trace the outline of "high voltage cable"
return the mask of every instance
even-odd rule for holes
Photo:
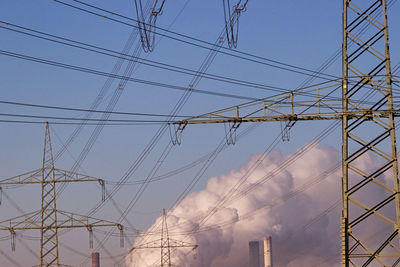
[[[225,51],[218,50],[218,53],[228,55],[233,57],[260,64],[300,74],[309,76],[313,76],[317,74],[317,72],[304,68],[285,63],[255,55],[246,52],[240,51],[231,50],[222,46],[221,49]],[[202,48],[209,50],[215,50],[215,48],[209,48],[213,45],[212,43],[182,34],[168,30],[156,26],[155,28],[166,32],[198,42],[208,45],[208,46],[197,44],[193,42],[181,39],[157,32],[155,34],[171,39]],[[137,28],[139,27],[134,24],[129,23],[109,17],[100,14],[80,7],[57,0],[52,0],[59,3],[73,8],[99,17],[132,27]],[[130,21],[137,22],[137,20],[122,15],[115,12],[110,11],[76,0],[70,0],[100,11],[105,12]],[[336,79],[339,77],[329,74],[320,73],[317,75],[323,75],[326,77],[319,77],[322,79]],[[248,58],[250,57],[257,58],[255,59]],[[277,64],[281,65],[283,66],[272,65]],[[289,69],[288,67],[292,68],[294,69]]]
[[[280,139],[280,135],[278,135],[259,158],[249,169],[236,183],[218,202],[211,210],[209,210],[205,216],[203,216],[199,223],[198,222],[199,226],[205,223],[211,216],[217,212],[222,208],[228,205],[232,204],[232,202],[243,197],[253,190],[258,186],[274,177],[282,171],[288,166],[300,158],[301,155],[308,151],[316,145],[321,138],[325,138],[328,134],[334,130],[337,123],[333,123],[332,125],[325,129],[323,133],[318,136],[308,145],[299,151],[292,157],[286,160],[272,171],[262,177],[259,181],[254,184],[250,184],[245,191],[240,191],[240,194],[235,196],[234,193],[238,191],[240,186],[242,186],[249,176],[261,165],[263,160],[267,157],[272,150],[275,149],[278,144]],[[326,178],[327,176],[325,172],[311,181],[321,181],[321,177]],[[337,166],[328,172],[329,173],[333,170],[337,170]],[[241,218],[245,218],[242,215]]]
[[[180,86],[151,81],[128,77],[116,74],[112,74],[105,72],[83,67],[63,63],[30,56],[9,51],[4,50],[0,50],[0,54],[11,57],[25,60],[44,64],[83,72],[96,75],[120,79],[125,79],[128,81],[166,88],[171,89],[183,91],[186,90],[184,87]],[[233,98],[245,100],[256,100],[256,98],[225,93],[221,93],[210,91],[192,88],[191,91],[197,93],[205,94],[223,97]]]
[[[114,81],[115,77],[111,76],[108,76],[100,91],[90,106],[90,110],[94,110],[98,108],[98,107],[103,101],[105,95],[106,95]],[[59,150],[56,154],[54,159],[57,160],[64,152],[67,148],[76,138],[82,130],[84,126],[86,126],[88,122],[83,122],[75,128],[72,134],[68,138],[63,148]],[[124,45],[123,50],[123,54],[128,54],[130,51],[136,38],[138,33],[136,31],[132,30],[127,40]],[[125,59],[118,59],[115,63],[111,72],[111,74],[117,74],[120,70]],[[93,113],[87,111],[84,118],[91,118]]]
[[[9,101],[4,101],[0,100],[0,104],[7,104],[21,106],[25,106],[39,108],[64,110],[82,112],[102,113],[106,113],[108,111],[102,110],[93,110],[87,109],[77,108],[58,106],[44,105],[28,103]],[[170,116],[166,114],[144,113],[131,112],[113,111],[108,112],[108,113],[116,115],[122,115],[139,116],[160,117],[168,117]],[[176,117],[184,118],[191,117],[193,116],[189,115],[178,115]]]
[[[228,198],[232,196],[234,192],[236,192],[241,185],[246,181],[248,177],[261,163],[264,157],[265,158],[278,144],[278,142],[282,133],[280,133],[273,141],[267,149],[256,163],[253,169],[253,165],[249,170],[231,189],[219,202],[219,203],[214,206],[212,210],[208,212],[208,213],[202,220],[206,220],[215,213],[220,206],[224,205],[224,204]],[[177,200],[173,203],[172,207],[173,207],[179,204],[187,195],[191,190],[196,183],[197,183],[201,176],[197,177],[196,177],[192,180],[192,184],[189,184],[182,194],[178,196]]]
[[[0,25],[1,28],[15,32],[57,43],[76,48],[100,54],[117,58],[121,58],[128,61],[135,60],[139,60],[141,64],[170,71],[184,74],[189,75],[194,75],[195,71],[190,69],[177,66],[156,61],[146,59],[125,54],[112,50],[93,45],[86,43],[76,41],[66,38],[54,35],[31,29],[6,22],[0,21],[5,25]],[[214,74],[204,73],[204,78],[217,81],[224,82],[232,84],[244,86],[256,89],[264,90],[282,92],[286,92],[291,90],[289,89],[268,85],[261,84],[257,83]],[[52,37],[49,38],[13,29],[7,27],[5,26],[10,26],[37,33],[47,36]],[[75,44],[70,44],[63,41],[59,41],[50,38],[55,38],[63,40],[74,43]]]
[[[231,195],[232,196],[234,192],[238,190],[238,188],[248,179],[246,178],[241,182],[236,184],[227,195],[224,196],[220,202],[216,205],[214,207],[210,213],[206,217],[212,214],[217,208],[218,207],[224,205],[224,203],[229,195]],[[260,185],[260,181],[255,184],[251,184],[245,191],[241,190],[240,195],[240,199],[241,198],[246,195],[251,191],[255,189],[258,185]],[[176,206],[180,201],[179,199],[181,199],[182,200],[184,196],[179,196],[178,199],[172,206]],[[259,157],[261,158],[261,161],[260,159],[257,161],[259,164],[255,164],[256,166],[254,169],[254,171],[261,162],[263,157]],[[371,93],[367,93],[365,97],[365,100],[367,97],[371,97]],[[261,183],[263,183],[268,179],[262,179]],[[310,108],[311,108],[311,106],[309,107],[302,112],[304,112]],[[330,94],[339,88],[334,89]],[[248,175],[243,176],[248,178]],[[276,143],[275,143],[274,147],[278,144]],[[250,173],[252,172],[250,167],[250,172],[248,171]],[[277,140],[278,139],[275,139],[273,143]],[[331,125],[335,125],[337,123],[335,123]],[[187,190],[185,189],[184,193]],[[233,188],[237,187],[236,188],[236,189]],[[330,131],[333,129],[329,130]]]
[[[196,76],[192,79],[188,86],[188,90],[184,93],[176,104],[171,112],[171,118],[178,114],[182,108],[189,98],[192,92],[191,88],[195,88],[198,84],[202,78],[203,73],[207,70],[217,54],[217,52],[221,47],[221,40],[225,41],[224,40],[222,31],[218,37],[215,45],[215,49],[209,51],[209,52],[205,59],[200,66]],[[139,156],[119,181],[120,183],[124,183],[134,173],[157,143],[158,143],[161,137],[166,131],[166,127],[162,125]],[[142,194],[148,183],[144,183],[133,197],[131,202],[133,205],[131,205],[125,210],[130,210],[133,206],[136,200],[138,194]],[[119,190],[120,185],[116,185],[118,186],[114,186],[111,193],[114,194]],[[91,213],[95,212],[103,206],[102,202],[98,206],[92,209]],[[163,151],[160,157],[164,157],[163,156],[167,150]],[[109,235],[103,240],[104,241],[108,240]],[[151,178],[150,174],[146,180],[152,179]],[[165,148],[168,149],[168,146]]]
[[[174,107],[171,112],[171,119],[175,118],[174,116],[178,114],[190,96],[193,88],[197,86],[201,78],[203,73],[207,70],[212,61],[215,56],[215,53],[210,53],[203,62],[195,77],[192,80],[187,89],[181,97]],[[146,147],[139,156],[128,169],[120,180],[121,183],[125,182],[136,170],[158,142],[166,130],[166,125],[162,125],[158,130],[150,141]],[[100,203],[88,213],[92,214],[102,207],[104,203]],[[119,190],[120,186],[118,185],[112,188],[111,194],[115,194]],[[111,231],[100,243],[97,247],[102,246],[106,240],[110,237]],[[122,216],[119,220],[120,221],[124,220],[126,216]]]
[[[113,73],[115,73],[118,71],[121,65],[117,63],[114,68],[113,71]],[[123,89],[120,82],[120,86],[121,87],[117,88],[117,94],[113,94],[116,95],[121,94],[122,90],[118,90],[120,89]],[[110,85],[112,84],[107,82],[111,80],[109,79],[108,79],[105,85],[104,87],[103,85],[102,91],[108,87],[107,84]],[[106,108],[109,108],[111,103],[112,106],[113,101],[116,103],[115,100],[112,99],[112,101],[108,104],[110,105]],[[124,47],[128,47],[128,50],[127,53],[130,49],[131,48],[127,46],[129,42],[130,41],[128,41],[126,46]],[[130,39],[132,39],[133,34],[131,34]],[[99,125],[97,125],[95,131],[97,130]],[[81,159],[82,154],[81,152],[80,157]],[[96,98],[95,102],[95,104],[97,100]],[[92,135],[91,137],[93,137],[93,132]],[[107,253],[108,253],[107,249],[106,252]],[[118,99],[118,96],[117,98],[114,99]],[[132,68],[131,68],[132,70],[134,69]],[[105,118],[108,119],[108,117]],[[85,153],[87,150],[85,151],[84,149]],[[75,167],[74,165],[73,169]],[[60,189],[57,190],[60,191]],[[105,114],[104,112],[103,115]],[[62,187],[61,190],[63,189]],[[101,100],[100,98],[99,100]],[[78,127],[77,129],[79,129]],[[114,71],[115,69],[115,72]],[[86,150],[86,147],[85,148]]]
[[[174,203],[174,205],[175,205],[175,204]]]
[[[218,204],[214,206],[212,210],[208,212],[208,214],[201,220],[199,224],[203,223],[213,214],[218,211],[219,207],[226,204],[226,201],[231,197],[230,201],[235,200],[238,196],[232,198],[234,192],[236,192],[242,184],[246,181],[248,177],[261,163],[265,155],[265,151],[262,156],[257,161],[247,172],[235,186],[231,188],[231,190],[220,200]],[[245,189],[240,191],[239,198],[243,197],[253,190],[258,186],[268,180],[268,176],[264,176],[261,180],[254,184],[252,184]],[[339,123],[334,123],[323,131],[328,131],[320,134],[320,135],[316,140],[319,140],[320,138],[324,138],[323,136],[330,132],[335,128],[331,128]],[[295,159],[291,158],[287,163],[286,161],[282,164],[275,170],[281,171],[283,167],[282,166],[286,167],[286,164],[291,164],[292,161],[299,157],[298,153],[296,153]],[[302,154],[316,144],[315,140],[311,144],[306,150],[302,150],[300,155]],[[367,93],[364,98],[371,97],[371,93]],[[271,149],[266,151],[271,151],[277,144],[276,142]],[[173,206],[175,206],[181,201],[173,203]],[[273,143],[278,140],[276,138]],[[180,197],[177,198],[184,199]],[[276,175],[272,175],[272,177]]]
[[[15,266],[18,267],[22,267],[22,265],[18,264],[10,255],[9,257],[9,253],[5,253],[4,251],[0,249],[0,254],[1,254],[10,262]]]
[[[68,122],[48,121],[37,121],[17,120],[8,120],[0,119],[0,123],[21,124],[33,124],[31,125],[40,124],[44,124],[48,123],[53,125],[78,126],[82,125],[82,122]],[[157,125],[161,125],[166,123],[109,123],[105,122],[104,126],[142,126]],[[90,126],[96,126],[99,124],[97,123],[85,123],[85,125]]]
[[[338,165],[336,166],[331,170],[327,172],[324,172],[322,175],[326,177],[327,177],[328,174],[333,172],[334,171],[339,169],[340,168],[340,164],[336,164]],[[215,227],[215,225],[211,228],[218,227],[222,227],[222,225],[220,224],[216,225]],[[311,186],[307,186],[304,188],[305,189],[300,191],[302,191],[306,190],[306,189],[310,187]],[[241,220],[242,220],[244,216],[241,216]],[[199,232],[199,230],[198,230],[194,232]],[[212,230],[210,229],[205,229],[208,230]],[[231,222],[233,223],[237,222],[235,221],[236,222]],[[317,181],[318,183],[318,178]],[[282,167],[281,165],[280,167]],[[187,234],[189,234],[188,232]]]
[[[117,88],[115,88],[111,98],[106,107],[106,111],[113,111],[122,94],[124,90],[128,80],[134,72],[137,62],[138,61],[129,61],[123,73],[123,77],[119,80]],[[78,159],[76,160],[71,168],[71,171],[75,171],[79,168],[86,158],[100,134],[104,127],[104,122],[99,122],[91,133],[89,138],[78,156]],[[141,45],[137,44],[133,51],[133,55],[137,57],[141,52],[140,46]],[[107,120],[111,114],[106,112],[101,115],[101,119]],[[57,191],[61,194],[67,186],[63,184]],[[148,0],[148,5],[150,2]]]
[[[329,67],[334,63],[335,59],[339,57],[341,53],[342,48],[340,48],[334,52],[317,70],[316,72],[319,73],[326,70]],[[370,26],[370,24],[364,26],[357,31],[356,35],[359,36],[363,35]],[[312,82],[317,76],[313,77],[309,77],[299,85],[299,87],[301,87],[308,83]],[[395,4],[397,0],[389,0],[388,3],[387,10]],[[380,13],[373,16],[371,17],[376,18],[382,15]],[[348,46],[350,47],[354,44],[352,43]]]
[[[0,23],[4,23],[4,25],[11,26],[34,32],[44,35],[79,44],[81,44],[98,49],[103,50],[107,52],[103,52],[83,47],[78,45],[74,45],[59,41],[20,31],[13,29],[8,28],[4,26],[0,26],[5,29],[47,40],[82,49],[118,58],[130,61],[135,60],[141,60],[141,64],[147,65],[171,71],[178,72],[190,75],[194,75],[194,71],[186,68],[183,68],[172,65],[149,60],[120,53],[116,51],[111,50],[76,41],[62,37],[57,36],[34,30],[6,22],[0,20]],[[230,77],[226,77],[218,75],[205,73],[204,78],[238,85],[245,86],[257,89],[272,91],[283,92],[288,92],[291,90],[274,86],[261,84],[252,82],[235,79]],[[117,54],[118,56],[108,53],[110,52]],[[244,96],[240,96],[241,98],[245,98]],[[150,63],[145,62],[152,62]]]
[[[113,119],[89,119],[70,117],[45,116],[34,115],[26,114],[18,114],[4,113],[0,113],[0,116],[16,117],[29,118],[50,119],[58,120],[75,121],[81,121],[102,122],[109,122],[130,123],[139,123],[146,124],[144,123],[163,124],[168,123],[171,121],[155,120],[133,120]]]

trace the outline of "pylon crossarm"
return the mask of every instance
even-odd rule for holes
[[[76,228],[101,227],[117,227],[121,230],[123,228],[121,224],[109,221],[94,218],[69,212],[57,210],[57,225],[47,227],[53,229]],[[23,215],[0,222],[0,230],[26,230],[41,229],[41,224],[40,211],[37,211],[29,213]]]
[[[3,185],[15,185],[27,183],[41,183],[42,177],[42,169],[38,169],[36,170],[30,171],[19,175],[7,178],[1,179],[0,182],[0,186]]]
[[[202,124],[215,123],[254,122],[262,122],[285,121],[297,121],[320,120],[341,120],[343,116],[347,115],[349,119],[363,119],[370,120],[373,118],[387,118],[391,113],[396,117],[400,117],[400,110],[385,110],[373,111],[367,110],[365,111],[334,112],[330,113],[308,113],[289,114],[291,113],[275,116],[262,116],[240,117],[230,117],[216,116],[205,118],[207,117],[195,117],[175,122],[173,124]]]
[[[62,224],[81,225],[85,227],[89,225],[92,225],[93,227],[100,226],[121,226],[121,224],[109,221],[99,219],[87,216],[65,211],[59,210],[57,210],[58,225],[61,226]]]
[[[142,245],[132,247],[129,252],[140,249],[160,249],[161,247],[161,239],[156,239],[158,240],[154,240],[147,243],[141,244]],[[194,245],[186,242],[169,239],[169,246],[167,247],[174,248],[192,248],[194,249],[198,247],[198,245]]]
[[[172,248],[176,247],[180,247],[197,248],[198,246],[199,245],[195,245],[187,242],[176,240],[170,238],[169,241],[170,247]]]
[[[90,176],[78,173],[60,169],[55,168],[54,171],[55,169],[56,182],[63,182],[63,180],[70,182],[83,182],[96,181],[102,183],[104,183],[104,180],[100,178]]]
[[[53,182],[57,183],[68,182],[86,182],[95,181],[100,183],[104,183],[104,180],[99,178],[89,176],[81,174],[54,168],[55,176],[55,180],[46,180],[46,183]],[[38,169],[33,171],[32,171],[19,175],[4,179],[0,180],[0,185],[10,185],[31,184],[39,184],[43,183],[42,177],[43,169]]]
[[[41,226],[40,219],[40,211],[35,211],[23,215],[5,220],[0,222],[0,230],[25,230],[32,229],[32,227],[34,227],[33,229],[40,229],[40,224]]]
[[[153,249],[151,248],[157,249],[161,248],[160,243],[161,243],[161,239],[157,239],[137,246],[133,246],[129,251],[129,253],[133,251],[133,250],[144,249]]]

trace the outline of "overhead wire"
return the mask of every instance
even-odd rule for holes
[[[218,53],[231,56],[237,58],[275,68],[292,72],[309,76],[313,75],[312,73],[316,74],[316,71],[300,67],[270,59],[255,55],[245,52],[236,50],[232,50],[228,48],[222,47],[218,52]],[[155,26],[156,29],[179,36],[179,38],[175,37],[162,33],[156,32],[157,35],[187,44],[202,48],[209,50],[215,50],[213,43],[196,38],[183,34],[172,31],[168,29],[160,28],[159,26]],[[67,3],[63,1],[57,0],[52,0],[56,2],[64,5],[84,12],[90,14],[131,27],[138,28],[137,25],[119,20],[112,17],[102,15],[93,11]],[[70,1],[75,2],[87,7],[110,14],[113,14],[113,16],[122,18],[136,23],[139,21],[120,14],[117,12],[110,11],[81,1],[75,0]],[[322,79],[337,79],[338,77],[329,74],[319,73]],[[192,41],[180,39],[181,36]],[[205,45],[196,44],[195,42],[203,43]]]
[[[61,110],[72,111],[82,112],[101,113],[106,113],[106,111],[104,110],[94,110],[79,108],[66,107],[62,106],[44,105],[35,104],[22,102],[8,101],[6,101],[0,100],[0,104],[5,104],[31,107],[49,109]],[[138,116],[159,117],[167,117],[170,115],[165,114],[147,113],[129,112],[115,111],[111,111],[108,113],[115,115],[121,115]],[[191,115],[178,115],[175,117],[180,118],[184,118],[191,117]]]
[[[82,72],[100,76],[108,77],[114,79],[124,79],[127,81],[166,88],[176,90],[183,91],[186,89],[181,86],[141,79],[128,77],[124,77],[123,75],[114,74],[101,71],[94,69],[68,64],[36,57],[29,56],[27,55],[4,50],[0,50],[0,55],[3,55],[24,60],[58,67]],[[256,98],[225,93],[221,93],[217,92],[198,89],[193,88],[192,92],[211,95],[232,98],[247,100],[256,100]]]
[[[188,89],[182,96],[176,104],[173,109],[171,113],[171,118],[174,118],[174,115],[178,114],[190,96],[192,91],[191,89],[196,87],[202,78],[203,74],[207,71],[211,63],[217,54],[217,52],[221,46],[224,41],[223,32],[221,32],[215,43],[215,49],[209,51],[209,52],[205,59],[202,63],[196,75],[189,84]],[[120,180],[120,182],[125,182],[136,169],[142,161],[153,148],[155,144],[159,141],[161,137],[166,130],[166,126],[161,126],[150,142],[142,153],[139,157],[129,169],[127,173]],[[146,180],[151,179],[156,173],[160,167],[163,161],[162,158],[168,156],[172,142],[170,142],[161,154],[160,158],[155,165]],[[147,182],[141,186],[132,199],[126,210],[127,212],[126,214],[131,210],[146,188],[148,184]],[[119,185],[112,188],[119,189]],[[92,211],[96,211],[97,207]],[[106,238],[102,240],[107,240],[108,236]]]
[[[327,175],[339,169],[340,165],[341,164],[337,164],[333,169],[327,172],[324,172],[323,176],[327,177]],[[205,229],[205,231],[213,229],[216,227],[217,228],[223,227],[223,225],[219,224],[210,227],[207,229]],[[303,185],[303,190],[300,190],[300,193],[301,192],[308,189],[308,188],[314,184],[315,184],[315,180],[311,183],[312,184],[305,187]],[[314,220],[313,220],[307,224],[306,223],[306,227],[308,227],[320,219],[316,219]],[[194,231],[191,233],[186,233],[186,235],[191,234],[193,234],[200,231],[201,230],[196,230],[198,231]],[[244,218],[248,216],[240,216],[240,220],[246,219]],[[237,220],[234,221],[230,223],[228,221],[228,225],[237,222]],[[329,212],[333,210],[333,209],[330,208],[326,211]],[[338,203],[337,203],[332,206],[337,206]],[[318,182],[322,179],[318,179],[316,180],[320,180],[316,182]],[[320,218],[320,216],[316,217],[319,218]],[[297,189],[296,191],[298,191]]]
[[[16,25],[8,22],[0,21],[0,28],[37,38],[80,49],[91,52],[116,58],[121,58],[128,61],[136,60],[143,65],[161,69],[193,76],[196,71],[191,69],[147,59],[121,53],[116,51],[85,43],[47,33]],[[214,74],[210,73],[205,73],[203,78],[208,79],[253,88],[263,90],[281,92],[289,91],[291,90],[275,86],[262,84]],[[22,29],[26,31],[37,33],[37,34],[30,33],[10,28],[10,26]],[[41,35],[47,36],[45,37],[39,35]]]
[[[200,67],[197,75],[193,78],[189,84],[188,89],[181,97],[174,107],[171,113],[171,118],[174,118],[174,115],[178,114],[190,96],[192,91],[191,89],[196,87],[200,81],[202,77],[202,73],[206,71],[217,54],[215,50],[213,51],[210,50],[210,52],[202,63]],[[141,154],[135,161],[124,175],[119,182],[125,182],[139,166],[148,154],[154,147],[156,143],[160,140],[161,136],[166,132],[167,128],[166,126],[161,126]],[[172,142],[169,142],[165,149],[161,154],[159,159],[156,164],[151,171],[146,179],[148,181],[154,176],[160,167],[163,161],[162,159],[166,157],[171,150],[172,146]],[[148,186],[148,182],[144,182],[135,194],[131,200],[128,206],[125,210],[127,211],[124,215],[126,218],[126,214],[131,210],[145,190]],[[222,38],[222,32],[217,39],[215,46],[219,48]],[[119,190],[120,185],[115,185],[110,193],[113,193]],[[102,206],[98,206],[91,211],[94,212]],[[108,236],[107,237],[102,240],[107,240]],[[123,217],[121,217],[120,220],[125,218]]]
[[[299,86],[304,86],[306,83],[311,82],[311,79],[308,79],[310,80],[306,81]],[[218,205],[216,206],[214,206],[213,210],[215,210]],[[175,206],[177,203],[176,202],[172,205]],[[323,66],[325,67],[326,65],[324,62]],[[242,193],[243,195],[243,192]]]
[[[227,194],[220,200],[218,204],[214,205],[212,210],[204,217],[200,224],[204,223],[207,219],[207,216],[210,216],[218,210],[224,203],[226,207],[225,201],[230,198],[231,203],[236,198],[241,198],[248,194],[249,192],[253,190],[262,183],[266,182],[269,179],[277,174],[275,171],[281,172],[280,171],[289,164],[294,161],[303,153],[308,150],[318,142],[320,138],[324,138],[325,135],[334,129],[330,127],[338,124],[334,122],[331,126],[324,130],[318,138],[313,140],[309,145],[300,155],[296,153],[295,157],[291,157],[289,161],[286,161],[279,166],[279,167],[272,171],[261,179],[255,183],[250,185],[247,189],[240,191],[238,196],[232,198],[233,192],[238,191],[239,186],[243,185],[250,173],[256,169],[261,163],[265,152],[259,158],[252,167],[249,168],[245,175],[243,175],[239,182],[235,184]],[[367,92],[363,98],[366,99],[372,97],[371,92]],[[335,170],[341,166],[337,165],[334,169]],[[173,207],[177,205],[174,203]]]
[[[0,249],[0,254],[4,256],[5,260],[6,259],[15,266],[18,267],[22,267],[22,265],[21,265],[17,262],[7,253]]]

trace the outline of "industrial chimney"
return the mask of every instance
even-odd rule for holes
[[[93,253],[92,254],[92,267],[100,267],[100,254],[97,252]]]
[[[271,237],[264,237],[264,263],[265,267],[272,267],[272,256]]]
[[[249,267],[260,267],[260,258],[259,241],[250,241],[249,244]]]

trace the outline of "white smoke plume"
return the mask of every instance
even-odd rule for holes
[[[241,192],[253,184],[257,184],[256,189],[246,193],[233,201],[229,201],[206,221],[201,221],[246,173],[259,160],[260,155],[253,156],[247,165],[224,176],[210,178],[204,190],[190,194],[168,214],[167,222],[171,238],[199,245],[196,260],[191,254],[190,249],[176,249],[171,251],[171,262],[178,266],[217,267],[224,266],[239,267],[248,266],[249,259],[248,242],[254,240],[262,240],[264,236],[271,236],[274,266],[304,267],[317,266],[340,266],[340,239],[341,181],[340,152],[332,147],[322,146],[318,144],[283,169],[279,166],[294,155],[283,155],[278,151],[269,154],[249,176],[245,184],[240,187]],[[127,266],[160,266],[160,249],[134,251],[126,257]],[[367,154],[359,163],[372,168],[376,165],[376,160]],[[138,238],[135,245],[159,238],[155,235],[151,235],[145,240]],[[160,230],[161,216],[150,229]],[[261,179],[267,180],[263,183],[258,184]],[[327,174],[326,171],[334,169]]]

